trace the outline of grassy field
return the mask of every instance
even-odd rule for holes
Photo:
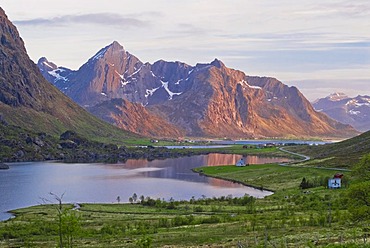
[[[225,166],[197,168],[193,171],[203,173],[210,176],[240,182],[247,185],[251,185],[260,188],[265,188],[274,191],[278,191],[288,189],[297,188],[304,177],[308,180],[313,181],[322,181],[334,175],[336,171],[324,169],[306,168],[282,166],[275,164],[266,164],[262,165],[252,165],[244,167]]]
[[[72,206],[64,204],[62,214],[58,215],[58,205],[43,205],[15,210],[16,218],[0,223],[0,247],[58,247],[59,235],[58,231],[62,229],[64,247],[236,247],[367,247],[365,236],[369,231],[363,226],[352,223],[349,218],[349,213],[345,205],[346,188],[335,190],[330,190],[321,185],[326,183],[326,178],[332,176],[336,171],[331,170],[308,168],[285,167],[273,164],[242,167],[226,166],[198,168],[198,172],[212,176],[275,190],[274,194],[263,199],[257,199],[246,196],[242,198],[223,197],[215,199],[189,199],[189,201],[180,201],[164,202],[158,199],[143,198],[132,204],[82,204],[79,211],[71,210]],[[302,190],[298,188],[303,177],[315,184],[313,188]],[[70,245],[66,245],[69,239]]]

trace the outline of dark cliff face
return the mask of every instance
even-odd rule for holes
[[[14,25],[10,22],[2,9],[0,11],[0,59],[0,101],[4,104],[14,107],[25,106],[38,110],[43,109],[43,101],[53,100],[53,95],[46,96],[42,94],[46,89],[47,87],[38,83],[40,73],[37,68],[28,57],[24,45],[23,41],[20,37],[18,32]]]
[[[140,104],[143,109],[133,108],[122,108],[121,121],[117,115],[114,119],[110,118],[110,122],[129,130],[142,129],[139,124],[151,121],[151,125],[146,125],[147,129],[166,124],[170,126],[167,136],[171,136],[174,129],[183,134],[191,136],[246,138],[251,137],[278,137],[351,136],[356,134],[355,130],[348,126],[342,125],[315,111],[305,97],[294,87],[289,87],[274,78],[246,76],[243,72],[227,68],[222,61],[216,59],[208,64],[199,64],[192,66],[179,62],[168,62],[161,60],[153,64],[143,63],[137,58],[126,51],[116,41],[102,49],[77,71],[71,73],[66,84],[67,89],[59,88],[69,96],[83,106],[88,107],[89,111],[100,117],[113,115],[116,110],[116,105],[107,103],[116,99],[124,99],[131,103]],[[105,108],[97,107],[101,102],[105,102]],[[145,111],[145,115],[137,115],[136,111]],[[131,126],[121,124],[130,119]],[[161,129],[160,136],[165,136],[165,129]],[[50,76],[50,72],[46,72],[46,77]]]

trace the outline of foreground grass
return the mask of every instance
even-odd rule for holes
[[[71,222],[70,226],[75,225],[73,236],[73,247],[198,247],[202,246],[215,247],[334,247],[365,247],[364,235],[368,232],[361,226],[355,225],[349,221],[348,214],[343,202],[346,189],[329,190],[321,186],[306,190],[300,190],[298,186],[304,176],[307,180],[315,180],[320,183],[319,179],[334,175],[335,171],[310,168],[293,168],[270,164],[242,167],[226,166],[199,168],[203,174],[253,185],[258,187],[262,186],[274,190],[276,194],[262,199],[255,199],[247,196],[243,198],[222,197],[217,199],[194,199],[178,202],[166,202],[147,198],[135,204],[83,204],[79,211],[72,211],[69,205],[62,206],[66,212],[74,216],[77,222]],[[56,247],[58,239],[57,205],[43,205],[13,211],[18,217],[0,224],[0,247]]]
[[[227,166],[209,167],[203,167],[194,169],[195,172],[202,173],[214,177],[240,182],[244,184],[267,189],[274,191],[286,190],[287,189],[297,188],[304,177],[308,180],[314,181],[321,180],[331,177],[335,174],[335,171],[326,169],[306,168],[282,166],[275,164],[266,164],[262,165],[252,165],[244,167]]]

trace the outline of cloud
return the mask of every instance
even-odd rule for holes
[[[307,9],[300,11],[295,12],[294,14],[300,15],[321,16],[325,17],[334,15],[337,16],[356,17],[363,16],[367,16],[370,12],[370,5],[367,0],[363,1],[364,0],[358,0],[356,1],[345,1],[334,3],[322,3]]]
[[[209,30],[202,28],[201,27],[186,23],[181,23],[179,24],[178,24],[175,31],[173,32],[180,33],[186,35],[203,35],[209,32],[211,30]]]
[[[91,13],[93,14],[70,15],[66,15],[58,17],[48,18],[38,18],[26,20],[22,20],[14,21],[15,25],[32,26],[64,26],[72,24],[90,24],[108,26],[131,27],[141,27],[146,26],[149,24],[146,22],[133,17],[128,17],[124,16],[114,13]]]

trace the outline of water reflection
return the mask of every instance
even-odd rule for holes
[[[204,195],[208,197],[217,197],[231,195],[238,197],[248,194],[257,197],[263,197],[272,193],[263,191],[222,180],[210,178],[193,173],[190,169],[201,166],[207,166],[234,164],[240,159],[241,155],[219,154],[204,155],[151,161],[143,160],[130,160],[122,164],[69,164],[46,162],[22,163],[11,164],[9,170],[0,171],[0,220],[8,218],[4,212],[9,210],[42,203],[39,197],[49,197],[49,191],[60,195],[65,193],[64,202],[114,202],[119,195],[123,202],[127,202],[130,196],[134,193],[155,198],[168,199],[172,197],[177,200],[188,200],[193,197],[200,198]],[[247,156],[248,163],[282,162],[284,158],[261,158],[253,156]]]

